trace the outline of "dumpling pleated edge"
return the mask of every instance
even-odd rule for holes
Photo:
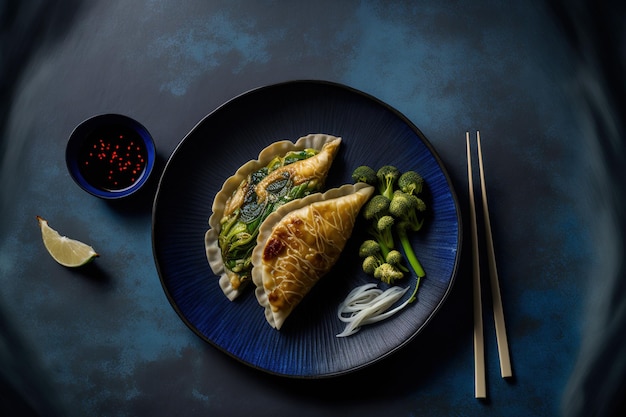
[[[288,140],[283,140],[272,143],[263,149],[255,160],[251,160],[244,164],[230,177],[225,181],[213,200],[212,213],[208,220],[209,228],[205,234],[205,251],[208,262],[214,274],[219,276],[219,285],[225,296],[232,301],[240,295],[244,288],[235,289],[231,284],[222,257],[218,242],[220,227],[220,221],[223,216],[224,208],[229,198],[245,178],[253,172],[266,166],[274,158],[279,155],[284,155],[288,152],[310,148],[321,150],[326,143],[330,143],[337,140],[342,141],[341,137],[325,134],[309,134],[298,139],[295,143]]]
[[[263,283],[264,271],[262,260],[265,244],[272,234],[275,226],[287,215],[291,212],[315,203],[339,198],[358,193],[364,196],[366,202],[370,198],[374,191],[374,187],[364,183],[357,183],[355,184],[346,184],[339,187],[331,189],[323,193],[318,193],[312,194],[302,199],[293,201],[286,204],[270,215],[261,226],[257,240],[257,244],[252,254],[252,280],[256,287],[255,292],[258,302],[264,309],[265,317],[270,326],[279,330],[286,318],[277,318],[274,314],[271,307],[266,290]]]

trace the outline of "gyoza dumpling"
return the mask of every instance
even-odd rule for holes
[[[323,134],[312,134],[298,139],[295,143],[288,141],[281,141],[273,143],[261,151],[257,160],[251,160],[238,169],[236,173],[225,181],[222,188],[215,197],[212,208],[213,212],[209,219],[210,228],[205,235],[205,246],[207,258],[214,273],[219,276],[219,286],[230,300],[234,300],[251,280],[251,266],[250,257],[255,245],[259,227],[268,215],[284,204],[320,191],[341,143],[341,138]]]
[[[368,201],[375,188],[362,182],[330,190],[323,194],[315,194],[283,206],[267,218],[260,230],[256,247],[252,255],[253,268],[252,273],[253,281],[257,287],[255,292],[260,305],[265,308],[265,315],[269,324],[279,330],[286,319],[319,279],[327,273],[337,261],[352,231],[360,209]]]

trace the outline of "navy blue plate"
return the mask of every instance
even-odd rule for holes
[[[253,367],[272,374],[302,378],[328,377],[351,372],[380,360],[408,343],[433,317],[449,293],[458,269],[461,243],[461,218],[456,196],[447,173],[434,149],[421,132],[404,116],[376,98],[342,85],[320,81],[294,81],[255,89],[229,101],[204,118],[181,142],[170,157],[160,180],[153,208],[153,251],[162,286],[172,306],[186,325],[201,338],[231,356]],[[351,337],[337,338],[344,326],[337,317],[337,306],[355,286],[374,280],[361,271],[358,248],[365,235],[362,227],[357,227],[335,268],[319,282],[290,316],[279,332],[268,325],[252,289],[232,303],[223,295],[205,257],[204,239],[214,197],[227,177],[248,160],[255,159],[262,148],[277,140],[288,139],[293,141],[309,133],[324,133],[343,137],[341,149],[329,173],[327,188],[351,182],[351,171],[359,165],[366,164],[375,167],[393,163],[401,170],[416,169],[424,177],[428,187],[428,202],[432,215],[426,228],[413,238],[413,244],[427,273],[418,293],[418,301],[387,321],[366,327]]]

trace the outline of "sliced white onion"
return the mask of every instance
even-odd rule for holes
[[[338,308],[338,318],[343,322],[347,323],[345,329],[340,333],[335,336],[340,337],[344,337],[349,336],[359,331],[363,326],[381,321],[393,315],[405,307],[409,303],[410,299],[391,310],[387,310],[396,303],[407,291],[409,287],[404,288],[397,286],[393,286],[384,291],[378,288],[376,284],[368,283],[355,288],[348,295]]]

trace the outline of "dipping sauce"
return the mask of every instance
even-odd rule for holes
[[[147,163],[147,149],[141,136],[133,130],[122,125],[115,125],[96,129],[86,138],[78,153],[78,164],[79,170],[84,179],[93,186],[108,191],[119,191],[130,187],[143,176]]]

